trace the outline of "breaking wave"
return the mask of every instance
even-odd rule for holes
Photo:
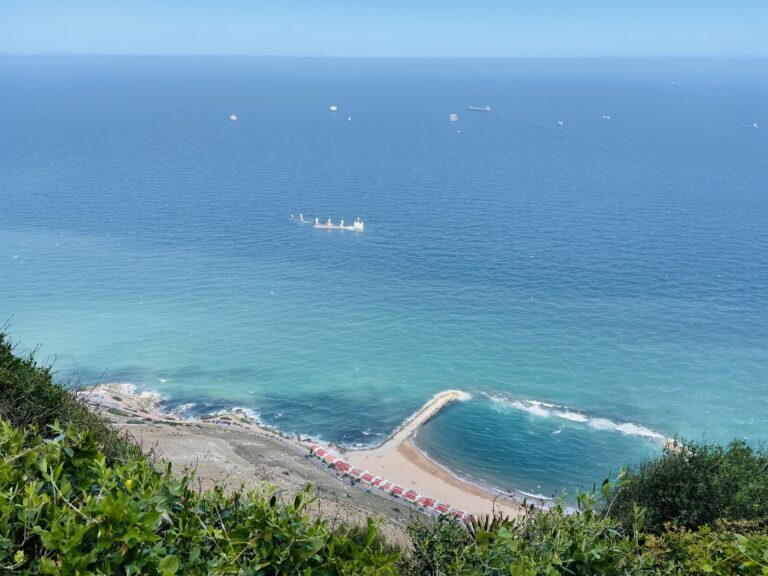
[[[139,390],[135,384],[126,382],[112,382],[99,385],[96,390],[105,391],[110,391],[115,393],[133,397],[146,403],[148,407],[155,409],[168,399],[166,396],[156,391],[150,390]]]
[[[594,430],[617,432],[627,435],[641,437],[660,442],[667,441],[667,436],[639,424],[627,422],[617,422],[606,418],[587,415],[580,411],[576,411],[560,405],[534,400],[509,398],[502,396],[488,394],[487,396],[497,410],[504,412],[513,411],[523,411],[535,416],[546,418],[557,418],[584,425]]]

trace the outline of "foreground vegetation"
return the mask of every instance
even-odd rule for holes
[[[637,469],[630,471],[627,481],[611,493],[611,514],[622,521],[624,527],[629,529],[635,504],[645,509],[644,526],[647,531],[661,533],[668,522],[680,528],[694,529],[703,525],[713,525],[719,520],[764,520],[768,515],[768,451],[756,450],[739,439],[725,447],[717,444],[697,443],[681,441],[666,449],[662,458],[642,462]]]
[[[376,537],[376,529],[372,522],[360,542],[342,532],[331,532],[323,522],[310,519],[305,512],[309,495],[299,495],[291,502],[280,502],[269,489],[225,495],[220,489],[199,494],[192,487],[188,475],[175,479],[169,466],[158,471],[143,457],[109,466],[91,434],[53,428],[46,436],[14,429],[8,422],[0,422],[0,451],[4,457],[0,469],[0,570],[45,574],[235,574],[245,571],[250,574],[396,574],[395,557],[384,552]]]
[[[37,426],[44,431],[50,426],[57,422],[65,426],[70,424],[79,430],[91,432],[108,461],[129,459],[140,456],[140,451],[135,444],[114,429],[100,416],[89,409],[86,400],[74,393],[74,387],[67,387],[54,384],[50,367],[38,365],[33,356],[19,357],[14,354],[12,345],[5,334],[0,330],[0,418],[7,420],[15,427]]]
[[[184,574],[323,575],[408,574],[412,575],[707,574],[768,575],[768,454],[737,442],[726,447],[687,443],[602,485],[602,490],[578,495],[576,512],[559,507],[545,514],[532,509],[518,519],[483,518],[467,526],[445,519],[432,522],[414,521],[410,529],[412,547],[398,551],[382,541],[372,520],[364,527],[332,528],[306,513],[313,496],[309,491],[285,502],[269,488],[225,494],[221,489],[198,493],[187,473],[172,474],[170,465],[158,465],[91,411],[71,392],[53,384],[50,370],[36,364],[32,357],[17,358],[6,339],[0,336],[0,574],[122,574],[163,575]]]

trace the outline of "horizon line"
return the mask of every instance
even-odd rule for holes
[[[331,55],[305,54],[261,54],[239,53],[128,53],[109,52],[101,53],[54,51],[43,51],[39,52],[0,52],[0,57],[38,57],[42,56],[91,57],[146,57],[150,58],[161,57],[198,58],[256,58],[295,59],[400,60],[565,60],[724,60],[768,60],[768,55],[754,54],[719,55],[709,54],[623,55],[477,55]]]

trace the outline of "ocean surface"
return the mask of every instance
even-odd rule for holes
[[[0,57],[0,318],[20,351],[33,350],[64,379],[77,378],[81,383],[122,382],[165,394],[167,407],[190,416],[243,406],[274,427],[352,446],[376,444],[434,394],[448,388],[467,391],[472,399],[452,405],[423,428],[416,441],[423,450],[458,473],[495,486],[546,495],[593,485],[622,464],[660,453],[661,438],[674,435],[714,441],[768,438],[768,61],[360,60],[213,58],[50,57]],[[301,212],[308,218],[365,219],[365,233],[314,230],[289,219]],[[492,113],[472,112],[466,107],[487,105]]]

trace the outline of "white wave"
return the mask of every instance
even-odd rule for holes
[[[658,441],[667,440],[664,435],[642,425],[629,422],[618,422],[602,417],[593,417],[578,411],[574,411],[566,407],[534,400],[520,399],[512,399],[501,396],[488,394],[487,396],[500,411],[516,410],[523,411],[535,416],[546,418],[558,418],[585,425],[594,430],[617,432],[627,435],[647,438]]]
[[[542,494],[536,494],[523,491],[518,489],[516,492],[530,498],[533,498],[546,501],[548,500],[552,500],[552,498],[544,495]]]
[[[190,418],[189,412],[198,405],[194,403],[183,403],[173,408],[170,413],[175,415],[181,418]]]
[[[131,396],[148,402],[154,406],[159,404],[168,398],[158,392],[150,390],[138,391],[136,385],[132,383],[117,382],[113,383],[105,383],[98,388],[109,389],[114,391],[118,394],[122,394],[127,396]]]
[[[558,412],[556,415],[560,417],[571,421],[578,422],[588,422],[590,418],[580,413],[576,413],[568,411],[564,412]]]
[[[136,387],[133,383],[114,382],[110,382],[99,386],[99,388],[111,388],[116,392],[131,396],[136,395]]]
[[[260,414],[254,410],[246,407],[235,406],[231,408],[221,410],[218,414],[224,414],[241,413],[261,426],[262,423]]]

